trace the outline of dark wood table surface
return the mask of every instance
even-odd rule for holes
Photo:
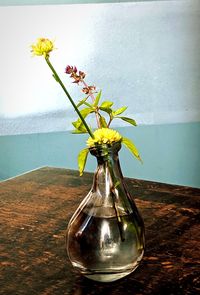
[[[46,295],[90,295],[94,294],[105,295],[127,295],[166,294],[183,295],[190,294],[195,295],[200,294],[200,236],[199,215],[200,189],[158,183],[132,179],[126,179],[127,186],[134,197],[136,204],[144,219],[146,230],[146,248],[144,257],[140,265],[134,273],[122,279],[112,283],[96,283],[83,277],[74,271],[67,257],[65,247],[65,232],[69,219],[81,201],[90,189],[92,181],[92,174],[86,172],[83,177],[79,177],[78,172],[71,170],[45,167],[0,183],[0,251],[1,255],[0,286],[0,294],[27,295],[37,294]]]

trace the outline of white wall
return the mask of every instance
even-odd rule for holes
[[[31,57],[29,45],[33,43],[39,37],[55,38],[57,50],[53,52],[51,60],[65,82],[70,92],[77,100],[82,97],[81,94],[64,73],[65,65],[71,64],[88,73],[87,81],[103,89],[104,99],[115,100],[116,106],[129,105],[127,114],[135,117],[140,124],[155,124],[200,121],[200,88],[199,84],[200,72],[200,1],[196,0],[183,1],[141,2],[132,3],[36,6],[0,7],[0,84],[0,135],[68,130],[71,129],[71,124],[74,114],[70,105],[59,86],[53,79],[47,66],[41,57]]]

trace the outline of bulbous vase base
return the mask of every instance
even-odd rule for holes
[[[134,263],[123,266],[123,268],[120,267],[119,269],[115,268],[115,269],[112,268],[108,269],[108,267],[105,271],[96,269],[97,270],[92,270],[83,268],[80,264],[76,263],[73,262],[72,264],[74,268],[78,270],[79,274],[80,273],[88,279],[100,282],[112,282],[120,279],[126,276],[127,276],[136,270],[136,269],[139,265],[144,253],[144,251],[143,250],[141,254],[138,258]]]
[[[135,262],[131,269],[127,269],[123,271],[121,270],[118,272],[116,272],[116,270],[112,272],[112,271],[104,273],[99,272],[90,274],[86,274],[82,273],[83,275],[89,279],[96,281],[105,283],[108,282],[108,283],[111,282],[121,279],[126,276],[127,276],[136,270],[136,269],[139,265],[140,261],[142,258],[143,254],[142,254],[140,259],[139,259],[136,264]]]

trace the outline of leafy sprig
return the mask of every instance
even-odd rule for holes
[[[88,100],[89,97],[85,97],[84,99],[80,100],[76,106],[78,108],[79,108],[80,112],[84,118],[84,119],[90,115],[94,113],[97,114],[99,122],[99,127],[102,128],[110,128],[111,124],[114,119],[120,119],[134,126],[137,126],[136,121],[133,119],[128,117],[122,116],[120,115],[123,114],[127,109],[126,105],[117,109],[113,109],[113,105],[114,103],[110,101],[102,101],[101,103],[101,99],[102,91],[99,91],[94,100],[94,102],[89,103]],[[71,122],[75,128],[76,129],[72,132],[75,133],[87,133],[87,130],[82,126],[80,118],[78,118],[75,122]],[[108,118],[105,117],[105,113],[106,114]]]
[[[86,74],[82,71],[78,71],[76,66],[72,66],[68,65],[65,70],[65,73],[69,75],[73,79],[73,83],[80,85],[81,83],[83,86],[82,91],[87,95],[84,99],[80,100],[76,106],[77,108],[81,107],[80,112],[84,119],[89,115],[95,113],[97,122],[98,128],[109,128],[111,124],[114,119],[120,119],[136,127],[136,121],[132,118],[121,116],[120,115],[126,111],[127,107],[123,106],[115,110],[114,111],[113,106],[114,102],[106,100],[101,102],[102,91],[100,90],[95,97],[96,87],[93,85],[88,85],[85,80]],[[72,123],[76,130],[75,129],[74,133],[87,133],[86,127],[85,129],[80,122],[79,118],[74,122]],[[104,112],[109,117],[107,122]],[[91,101],[87,100],[91,97]]]
[[[77,134],[88,133],[90,137],[94,142],[99,143],[94,134],[99,129],[105,138],[103,136],[103,142],[109,140],[106,137],[108,133],[111,134],[110,142],[116,142],[116,140],[120,140],[120,141],[137,159],[141,161],[139,153],[135,145],[131,140],[120,135],[116,139],[115,135],[112,139],[112,129],[110,129],[110,126],[115,119],[120,119],[134,126],[137,126],[136,122],[134,119],[121,115],[127,110],[127,106],[123,106],[117,109],[113,109],[114,102],[107,100],[102,100],[102,91],[96,92],[96,87],[93,85],[88,85],[85,80],[86,74],[82,71],[78,71],[76,67],[68,65],[65,69],[65,73],[69,75],[73,79],[73,83],[83,86],[82,91],[86,96],[76,104],[67,90],[64,84],[57,73],[50,60],[50,53],[55,49],[54,42],[48,39],[44,38],[39,38],[36,43],[31,46],[33,55],[38,56],[43,56],[47,64],[52,72],[52,75],[55,80],[61,87],[74,108],[78,116],[77,120],[71,123],[74,128],[73,133]],[[87,158],[89,152],[89,148],[85,148],[79,153],[78,158],[78,163],[79,167],[80,175],[82,175],[86,164]],[[97,130],[93,132],[93,128],[92,128],[86,123],[86,118],[91,115],[95,115],[97,124]],[[116,131],[113,130],[113,134],[116,135]],[[106,131],[111,130],[111,133]]]

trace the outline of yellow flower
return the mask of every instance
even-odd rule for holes
[[[48,57],[50,52],[54,49],[54,44],[51,40],[44,38],[38,38],[36,44],[31,45],[33,54],[34,55]]]
[[[106,128],[99,128],[101,129],[97,129],[93,134],[94,134],[94,138],[90,137],[88,138],[87,143],[88,146],[91,147],[95,146],[95,144],[111,144],[115,142],[118,142],[122,140],[122,136],[116,131],[112,129]]]

